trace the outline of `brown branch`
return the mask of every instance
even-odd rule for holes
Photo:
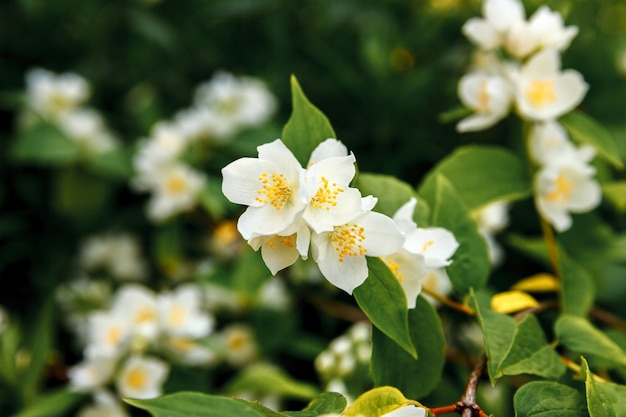
[[[538,306],[531,307],[521,311],[514,315],[514,319],[518,322],[522,320],[526,316],[530,314],[536,315],[550,310],[556,309],[560,306],[560,302],[557,300],[550,300],[541,302]]]
[[[462,417],[489,417],[476,402],[476,395],[479,382],[487,362],[486,356],[483,356],[474,368],[468,380],[465,390],[461,399],[459,402],[446,406],[429,409],[429,412],[435,416],[449,413],[457,413],[462,415]]]
[[[589,313],[590,317],[597,321],[606,325],[622,332],[626,332],[626,321],[620,317],[598,307],[594,306]]]
[[[476,312],[469,307],[465,305],[455,301],[443,295],[429,289],[423,286],[422,290],[425,294],[429,295],[434,298],[438,301],[456,310],[466,314],[473,317],[476,316]]]

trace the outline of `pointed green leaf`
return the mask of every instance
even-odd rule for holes
[[[359,189],[363,196],[372,195],[378,198],[378,202],[375,210],[392,217],[398,209],[412,198],[417,198],[417,204],[414,215],[414,219],[419,226],[426,226],[430,216],[430,210],[425,200],[419,197],[410,185],[392,176],[372,173],[364,173],[360,172],[356,186],[355,187]]]
[[[626,212],[626,179],[621,181],[616,181],[602,184],[602,190],[604,195],[618,210],[622,212]]]
[[[287,417],[292,415],[288,412],[279,412],[272,410],[268,408],[264,405],[257,401],[250,401],[238,398],[235,398],[235,400],[244,404],[245,404],[253,409],[264,417]],[[310,417],[308,416],[300,416],[303,417]]]
[[[587,319],[570,315],[563,315],[555,322],[555,332],[559,342],[570,350],[574,352],[600,358],[606,363],[615,366],[626,366],[626,353],[612,340],[603,332],[590,323]]]
[[[379,417],[400,407],[407,404],[407,400],[402,393],[397,388],[386,386],[370,390],[360,396],[346,409],[342,415],[344,417]]]
[[[587,398],[587,405],[590,417],[618,417],[626,415],[626,386],[617,384],[610,382],[606,382],[596,381],[589,369],[588,363],[583,356],[582,361],[582,370],[585,378],[585,382]]]
[[[48,390],[45,394],[38,396],[34,402],[29,406],[25,408],[18,413],[11,417],[49,417],[66,416],[79,402],[85,398],[85,394],[79,393],[66,388]]]
[[[591,277],[585,269],[572,260],[561,250],[559,253],[559,264],[561,279],[561,298],[563,309],[563,313],[582,317],[586,316],[593,304],[594,300],[595,287]]]
[[[11,157],[15,160],[46,165],[67,165],[80,160],[80,150],[79,146],[65,135],[54,125],[47,123],[39,123],[21,132],[14,143],[11,152]]]
[[[339,414],[344,411],[347,405],[347,400],[343,395],[333,392],[325,392],[318,395],[300,412],[293,412],[289,414],[295,417],[305,417],[305,413],[308,416],[317,416],[327,414]]]
[[[520,158],[510,151],[499,147],[471,145],[459,148],[433,168],[423,181],[417,192],[421,195],[433,194],[431,190],[436,186],[435,180],[438,174],[443,174],[452,184],[470,212],[492,202],[504,200],[510,201],[526,197],[531,194],[531,184],[526,166]]]
[[[149,412],[154,417],[232,417],[236,416],[257,417],[265,417],[264,415],[245,403],[231,398],[219,396],[190,392],[181,392],[152,399],[143,400],[133,399],[125,399],[124,401],[131,405]]]
[[[353,293],[358,305],[377,328],[394,341],[405,351],[409,353],[412,357],[417,358],[417,353],[409,334],[408,317],[408,310],[404,291],[396,278],[383,261],[377,258],[367,257],[369,275],[365,282],[355,289]]]
[[[568,386],[553,382],[541,381],[534,381],[524,385],[515,393],[514,400],[515,417],[587,417],[585,398],[580,392]]]
[[[409,327],[412,340],[418,355],[417,360],[400,348],[396,344],[375,328],[373,330],[372,339],[373,347],[371,363],[371,372],[375,385],[390,385],[398,388],[406,395],[411,398],[422,398],[429,394],[437,385],[441,379],[445,358],[445,343],[440,318],[430,303],[423,297],[418,297],[415,309],[409,309]]]
[[[603,157],[613,165],[619,168],[623,168],[623,163],[620,157],[619,150],[611,133],[591,117],[579,111],[571,111],[558,120],[570,134],[575,141],[592,145],[597,151],[599,155]]]
[[[282,140],[286,146],[290,149],[299,161],[306,167],[311,153],[319,143],[329,138],[336,138],[336,135],[327,117],[316,107],[307,98],[301,88],[295,76],[291,75],[292,100],[293,110],[290,118],[284,127],[282,134]]]
[[[546,378],[558,378],[565,372],[566,368],[559,356],[552,347],[548,344],[543,331],[537,319],[534,315],[528,315],[521,320],[517,325],[512,343],[508,352],[500,367],[499,374],[506,375],[531,374],[537,375]]]
[[[276,394],[286,398],[304,399],[308,400],[314,397],[318,392],[316,388],[309,384],[296,380],[287,374],[280,368],[276,366],[268,364],[257,364],[248,367],[241,371],[232,381],[227,384],[225,390],[231,393],[236,394],[240,392],[251,392],[263,394]]]
[[[457,191],[444,175],[438,174],[435,178],[432,193],[424,196],[432,208],[431,225],[443,227],[452,232],[459,243],[459,247],[452,258],[452,263],[446,270],[455,289],[461,293],[467,293],[470,287],[477,288],[483,287],[487,280],[490,270],[490,265],[488,253],[485,241],[479,231],[476,223],[471,217],[468,209],[461,199]]]
[[[94,156],[88,163],[88,168],[94,173],[107,178],[121,180],[128,180],[133,174],[133,167],[132,163],[133,153],[128,149],[121,147],[120,147],[105,153]]]
[[[487,365],[488,372],[492,386],[500,375],[500,367],[507,355],[510,347],[515,335],[516,325],[515,320],[511,317],[498,313],[492,311],[489,306],[490,302],[490,297],[487,293],[481,292],[474,293],[472,289],[470,292],[470,301],[473,302],[479,323],[483,331],[486,352],[488,360]]]

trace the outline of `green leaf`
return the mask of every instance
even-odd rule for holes
[[[626,415],[626,386],[620,385],[610,382],[606,382],[596,381],[589,369],[588,363],[583,356],[582,361],[582,371],[585,378],[585,382],[587,398],[587,406],[590,417],[618,417]]]
[[[60,131],[55,125],[47,123],[39,123],[22,131],[16,139],[11,150],[11,157],[17,161],[47,165],[53,165],[62,166],[70,164],[79,160],[81,155],[79,146]]]
[[[260,252],[254,252],[251,248],[247,247],[241,254],[232,273],[230,281],[233,289],[238,291],[251,297],[257,295],[260,288],[267,280],[271,278],[271,274],[262,259]]]
[[[417,204],[414,215],[414,219],[419,226],[426,226],[430,216],[430,210],[427,203],[423,198],[419,198],[412,187],[408,184],[392,176],[370,173],[360,173],[355,187],[359,189],[363,195],[372,195],[378,198],[378,202],[375,210],[392,217],[398,209],[412,198],[417,198]]]
[[[353,293],[359,306],[374,325],[413,357],[417,359],[417,353],[410,336],[408,322],[408,310],[404,291],[396,278],[383,261],[377,258],[367,257],[369,275],[365,282],[355,289]]]
[[[582,317],[586,316],[593,304],[594,300],[595,287],[591,277],[587,271],[568,257],[563,251],[559,251],[559,266],[561,278],[561,298],[563,313]]]
[[[531,185],[526,167],[521,159],[510,151],[499,147],[471,145],[459,148],[433,168],[423,181],[417,192],[421,195],[432,195],[435,188],[437,175],[442,174],[449,180],[467,206],[468,211],[472,211],[492,202],[505,200],[510,201],[524,198],[531,194]]]
[[[120,147],[105,153],[96,155],[92,157],[88,164],[88,168],[94,173],[103,177],[118,180],[128,180],[133,174],[132,160],[133,156],[132,152],[128,149],[121,147]]]
[[[67,388],[49,390],[43,395],[38,396],[31,406],[27,407],[11,417],[47,417],[66,416],[75,405],[84,398],[84,394],[71,391]]]
[[[279,368],[273,365],[260,363],[248,367],[244,369],[230,382],[226,386],[225,390],[230,393],[235,394],[242,392],[249,392],[261,394],[276,394],[282,397],[309,400],[319,392],[314,386],[294,379]]]
[[[402,393],[397,388],[386,386],[370,390],[360,396],[346,409],[342,415],[344,417],[379,417],[400,407],[407,404],[407,400]]]
[[[618,210],[622,212],[626,212],[626,179],[621,181],[616,181],[602,184],[602,190],[604,195]]]
[[[372,337],[373,348],[371,362],[371,371],[373,379],[376,385],[389,385],[398,388],[406,395],[411,398],[422,398],[429,394],[437,385],[441,379],[445,358],[445,343],[440,318],[430,303],[423,297],[418,297],[415,309],[409,309],[409,328],[412,340],[418,355],[417,360],[403,350],[396,344],[374,327]]]
[[[558,120],[570,134],[575,141],[592,145],[597,151],[599,155],[603,157],[614,166],[619,168],[623,168],[623,163],[620,157],[619,150],[610,132],[588,115],[579,111],[571,111]]]
[[[287,415],[295,417],[312,417],[327,414],[339,414],[344,411],[347,405],[347,399],[340,394],[332,392],[324,392],[316,396],[302,411],[296,412],[285,412]]]
[[[471,287],[480,288],[484,286],[490,273],[490,262],[485,240],[479,232],[476,222],[472,219],[466,206],[461,199],[457,191],[442,174],[435,176],[433,194],[424,195],[432,208],[432,214],[431,225],[436,226],[441,226],[452,232],[459,243],[459,247],[452,258],[452,263],[446,270],[455,289],[461,293],[467,293]]]
[[[451,109],[439,114],[438,119],[440,123],[449,123],[458,120],[467,116],[473,113],[473,110],[467,107],[463,106],[458,106],[458,107]]]
[[[316,107],[310,102],[303,92],[295,76],[291,75],[292,100],[293,110],[290,118],[284,127],[282,134],[282,141],[294,154],[299,161],[306,167],[311,153],[319,143],[329,138],[336,138],[336,135],[327,117]]]
[[[607,364],[611,364],[614,366],[626,366],[626,353],[612,340],[603,332],[590,323],[587,319],[570,315],[563,315],[555,322],[555,332],[559,342],[573,352],[589,355],[600,358]]]
[[[244,402],[225,397],[191,392],[182,392],[146,400],[124,399],[125,402],[136,407],[147,411],[154,417],[233,417],[237,416],[256,417],[265,417],[265,416]]]
[[[114,190],[111,183],[105,179],[99,178],[90,173],[77,168],[63,170],[57,174],[55,185],[54,206],[59,214],[75,219],[88,221],[93,219],[105,210]]]
[[[202,206],[214,220],[222,220],[226,215],[228,207],[231,205],[222,192],[221,185],[221,181],[213,177],[207,179],[200,195],[200,202]]]
[[[486,352],[488,360],[487,365],[488,372],[492,386],[495,382],[500,375],[500,366],[505,359],[515,335],[516,325],[515,320],[509,316],[494,312],[489,308],[490,300],[490,296],[484,292],[479,292],[475,293],[472,289],[470,292],[470,300],[473,301],[475,310],[477,314],[478,321],[483,331]]]
[[[548,344],[543,331],[537,319],[534,315],[526,315],[516,326],[514,337],[508,352],[500,367],[499,375],[507,375],[530,374],[541,376],[545,378],[558,378],[567,370],[559,356],[555,351],[553,347]]]
[[[585,398],[580,392],[568,386],[553,382],[541,381],[534,381],[524,385],[515,392],[514,401],[515,417],[587,417]]]
[[[262,414],[263,417],[282,417],[291,416],[290,412],[279,412],[272,410],[268,408],[264,405],[257,401],[252,401],[244,400],[239,398],[235,398],[235,400],[242,403],[247,405],[256,411]],[[308,416],[301,416],[304,417],[310,417]]]

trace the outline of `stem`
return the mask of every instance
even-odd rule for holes
[[[561,273],[559,265],[558,247],[556,241],[554,233],[550,225],[540,215],[540,221],[543,234],[547,249],[549,261],[556,276],[561,277]]]
[[[431,408],[429,410],[430,413],[436,416],[444,414],[454,413],[458,412],[458,407],[456,403],[450,405],[441,407]]]
[[[423,286],[422,292],[429,295],[437,300],[442,303],[450,307],[466,314],[473,317],[476,316],[476,312],[469,307],[463,304],[457,302],[443,295],[424,287]]]
[[[602,323],[619,331],[626,332],[626,321],[620,317],[598,307],[594,306],[589,313],[590,317],[597,321]]]
[[[560,306],[560,302],[557,300],[549,300],[541,302],[538,306],[528,308],[517,313],[514,318],[517,322],[521,321],[524,317],[530,314],[536,315],[549,310],[556,309]]]
[[[581,366],[577,364],[569,359],[563,356],[560,356],[561,359],[566,366],[566,367],[575,372],[578,374],[581,370]],[[608,382],[606,379],[599,376],[593,373],[591,373],[592,376],[596,382]]]
[[[476,403],[476,396],[478,384],[487,362],[486,356],[483,356],[474,368],[467,383],[465,391],[461,399],[461,404],[464,408],[462,416],[465,417],[471,417],[482,412]]]

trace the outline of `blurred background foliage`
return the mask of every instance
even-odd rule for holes
[[[360,170],[394,175],[415,186],[427,170],[458,146],[472,143],[513,144],[520,130],[513,116],[485,132],[459,135],[451,123],[442,123],[441,114],[458,106],[456,83],[469,65],[474,48],[461,34],[460,28],[467,19],[480,14],[480,0],[85,0],[2,0],[0,6],[0,270],[2,286],[0,302],[32,326],[55,288],[68,277],[81,238],[104,228],[132,229],[158,258],[163,251],[184,252],[197,246],[195,241],[170,239],[174,234],[192,235],[183,229],[191,227],[197,235],[215,226],[204,222],[166,227],[155,235],[143,214],[144,197],[130,192],[124,178],[92,171],[80,165],[61,172],[12,160],[8,154],[16,129],[16,115],[28,70],[38,66],[57,72],[75,71],[91,82],[93,104],[130,150],[158,120],[166,119],[191,102],[194,88],[219,69],[263,79],[280,100],[274,136],[290,114],[289,75],[295,73],[308,96],[330,119],[340,139],[356,154]],[[621,0],[529,0],[524,2],[529,15],[542,3],[562,13],[568,25],[579,25],[580,32],[563,58],[563,67],[578,69],[591,86],[582,109],[613,130],[624,158],[626,154],[626,3]],[[497,272],[507,284],[524,275],[527,261],[514,258]],[[539,231],[535,217],[512,226],[523,233]],[[621,232],[626,226],[623,217],[605,212]],[[516,205],[514,213],[533,212],[531,202]],[[64,181],[79,190],[79,194],[63,195]],[[226,163],[242,155],[217,155]],[[255,138],[260,144],[276,137]],[[606,295],[618,305],[616,293]],[[185,248],[167,246],[172,240]],[[254,146],[243,148],[253,156]],[[450,376],[442,384],[453,384]],[[590,214],[588,222],[598,221]],[[598,227],[598,233],[610,232]]]

